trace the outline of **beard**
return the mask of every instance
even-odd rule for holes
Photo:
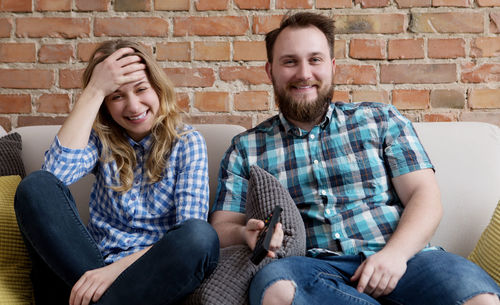
[[[321,89],[321,82],[300,83],[300,85],[316,85],[318,88],[318,96],[315,100],[309,101],[304,97],[300,98],[295,98],[289,93],[292,87],[298,83],[292,83],[287,85],[286,88],[278,88],[273,80],[274,90],[279,109],[287,119],[289,119],[300,122],[315,122],[320,120],[325,114],[331,101],[333,94],[333,85],[328,86],[327,88]]]

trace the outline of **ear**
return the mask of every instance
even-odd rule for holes
[[[268,78],[272,81],[272,74],[271,67],[271,63],[267,62],[266,63],[265,67]]]
[[[335,75],[336,67],[336,62],[334,57],[332,60],[332,69],[333,75]]]

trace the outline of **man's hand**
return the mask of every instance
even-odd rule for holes
[[[403,256],[387,251],[382,250],[377,253],[367,258],[358,268],[351,278],[352,283],[358,281],[357,290],[360,292],[368,294],[375,298],[391,293],[394,289],[400,279],[406,271],[407,265],[407,261]]]
[[[246,242],[250,249],[254,250],[256,244],[260,233],[265,227],[264,221],[255,219],[249,219],[244,229],[244,235]],[[284,234],[282,228],[282,224],[277,222],[270,244],[270,250],[267,255],[269,257],[274,258],[276,255],[274,251],[278,250],[282,245]]]
[[[91,302],[97,302],[109,287],[124,270],[123,266],[117,262],[97,269],[96,269],[85,272],[81,278],[76,282],[71,291],[69,303],[71,305],[87,305]]]

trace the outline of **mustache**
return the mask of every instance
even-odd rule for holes
[[[301,81],[297,82],[292,82],[288,83],[287,88],[289,89],[295,87],[301,87],[312,86],[316,86],[321,87],[322,83],[321,81]]]

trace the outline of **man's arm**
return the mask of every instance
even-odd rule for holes
[[[370,257],[362,263],[351,279],[353,281],[358,281],[357,290],[376,297],[389,294],[406,271],[406,262],[428,243],[437,228],[442,216],[442,209],[440,197],[440,192],[432,169],[424,169],[399,176],[392,179],[393,184],[398,195],[405,207],[398,225],[395,231],[383,249]]]

